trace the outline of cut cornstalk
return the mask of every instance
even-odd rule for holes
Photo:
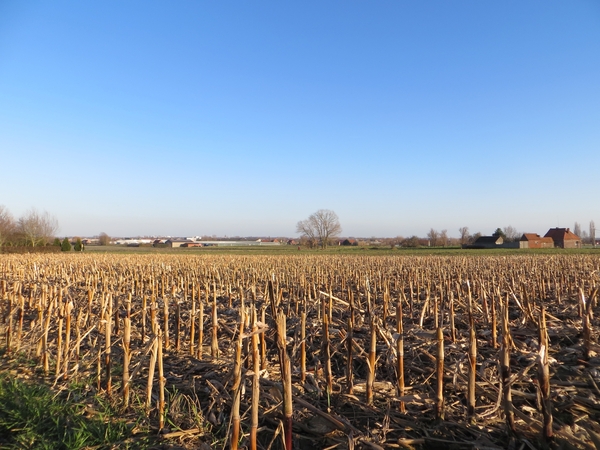
[[[169,329],[169,302],[167,298],[163,297],[163,329],[162,331],[164,335],[164,349],[168,350],[170,346]]]
[[[74,302],[70,301],[65,304],[65,333],[64,356],[64,369],[63,378],[65,381],[68,377],[69,366],[70,354],[70,347],[71,325],[71,319],[72,321],[71,313],[73,309],[73,303]]]
[[[373,314],[370,319],[370,345],[367,363],[368,363],[368,371],[366,387],[366,401],[368,405],[373,405],[373,390],[375,378],[376,354],[376,347],[377,327],[376,320]]]
[[[164,376],[163,349],[162,330],[159,329],[158,336],[158,346],[157,357],[158,369],[159,391],[158,407],[159,423],[159,430],[162,430],[164,427],[165,413],[165,389],[166,379]]]
[[[398,384],[397,389],[399,398],[405,396],[404,360],[404,347],[403,324],[403,318],[402,303],[401,299],[398,299],[396,310],[397,334],[396,344],[397,356],[397,380]],[[405,412],[406,408],[405,401],[400,401],[400,411]]]
[[[211,358],[219,358],[218,333],[218,324],[217,301],[217,293],[216,286],[213,282],[213,294],[212,317],[212,327],[211,350]]]
[[[153,382],[155,371],[158,352],[159,339],[155,335],[151,353],[149,363],[147,384],[146,399],[146,410],[147,414],[149,414],[152,401],[152,394]]]
[[[105,333],[105,348],[104,352],[105,360],[106,382],[106,393],[110,396],[112,388],[111,367],[112,362],[111,359],[111,335],[112,329],[111,325],[112,309],[112,300],[109,300],[109,310],[106,316]]]
[[[195,331],[196,309],[195,286],[193,286],[192,291],[192,304],[190,320],[190,337],[189,350],[191,356],[195,356]]]
[[[203,352],[204,330],[204,305],[201,296],[200,296],[198,305],[199,309],[198,314],[199,318],[198,319],[198,332],[197,353],[197,358],[202,361],[203,357]]]
[[[253,308],[253,324],[251,341],[252,339],[252,359],[253,367],[252,388],[251,413],[250,436],[250,450],[257,450],[257,438],[259,415],[260,382],[260,365],[259,344],[258,327],[256,323],[256,316],[257,312]]]
[[[469,331],[469,346],[468,355],[469,363],[468,382],[467,405],[467,417],[470,422],[474,424],[474,418],[476,403],[476,396],[475,392],[476,384],[476,370],[477,348],[476,332],[473,314],[473,305],[472,294],[469,281],[467,281],[468,297],[468,309]]]
[[[280,312],[277,316],[278,343],[280,358],[280,366],[283,388],[283,405],[285,450],[292,450],[292,435],[293,415],[292,392],[291,363],[286,350],[286,319],[284,313]]]
[[[475,391],[476,387],[476,371],[477,349],[476,330],[474,321],[472,316],[470,313],[469,323],[470,321],[469,340],[469,369],[468,392],[467,417],[471,423],[475,423],[476,393]]]
[[[323,341],[323,352],[325,360],[324,363],[325,375],[327,387],[328,400],[332,394],[333,386],[333,378],[331,366],[331,353],[329,333],[329,316],[325,310],[325,301],[323,301],[323,319],[322,323]]]
[[[444,378],[443,380],[444,372],[444,346],[443,331],[441,327],[438,327],[436,332],[437,340],[437,347],[436,370],[437,377],[436,392],[436,419],[440,420],[444,420]]]
[[[347,357],[346,380],[346,390],[349,395],[353,394],[353,329],[352,316],[350,315],[347,320],[347,335],[346,339],[347,349]]]
[[[306,379],[306,312],[302,310],[301,317],[301,331],[300,354],[300,362],[301,382],[304,383]]]
[[[128,313],[124,320],[123,335],[122,345],[123,349],[123,364],[122,385],[123,407],[128,409],[129,403],[129,391],[130,377],[129,368],[131,357],[130,343],[131,337],[131,321],[129,307],[128,309]],[[127,304],[130,305],[130,300]]]
[[[230,447],[233,450],[237,450],[240,433],[240,407],[242,387],[242,355],[245,317],[244,316],[244,307],[243,300],[242,298],[240,308],[240,320],[238,334],[238,338],[236,342],[235,353],[235,359],[233,373],[233,384],[232,388],[233,394],[232,413],[232,425]]]
[[[541,306],[539,321],[539,329],[540,347],[537,359],[538,380],[541,397],[541,406],[543,418],[543,429],[542,436],[544,441],[548,442],[552,440],[553,436],[552,423],[553,425],[552,406],[550,395],[550,380],[548,354],[548,345],[549,339],[548,337],[544,305]]]
[[[510,331],[508,323],[508,296],[503,306],[503,319],[502,328],[503,326],[501,353],[500,370],[502,393],[502,403],[506,422],[509,432],[514,434],[516,432],[512,399],[512,395],[510,381],[510,354],[511,342]]]

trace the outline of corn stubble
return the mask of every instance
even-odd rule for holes
[[[593,256],[402,256],[260,256],[0,255],[0,353],[5,360],[21,354],[39,363],[39,369],[56,385],[93,377],[95,393],[121,403],[124,413],[137,408],[144,412],[148,424],[167,438],[176,438],[191,447],[202,444],[240,448],[351,448],[420,447],[446,445],[495,448],[563,445],[572,448],[592,448],[600,438],[600,361],[598,357],[598,289],[600,282],[600,260]],[[204,329],[210,325],[210,345],[205,348]]]

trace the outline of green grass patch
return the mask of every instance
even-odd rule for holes
[[[130,440],[131,430],[125,421],[112,419],[109,411],[95,411],[91,418],[87,405],[70,400],[65,395],[55,393],[44,384],[36,384],[32,381],[23,381],[2,373],[0,377],[0,449],[57,449],[110,448],[116,445],[120,448],[141,448],[141,442]]]

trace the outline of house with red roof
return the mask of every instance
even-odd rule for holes
[[[531,248],[529,249],[538,248],[554,248],[555,245],[553,239],[550,237],[542,237],[535,233],[524,233],[520,239],[519,243],[521,248]]]
[[[581,248],[582,244],[580,237],[571,232],[569,228],[560,228],[552,228],[545,234],[544,238],[550,238],[554,241],[554,246],[558,248]]]

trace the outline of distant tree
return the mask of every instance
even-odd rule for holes
[[[573,230],[573,233],[579,237],[582,237],[582,232],[581,225],[577,222],[575,222]]]
[[[504,238],[507,242],[515,242],[519,240],[522,234],[513,227],[509,225],[509,226],[503,228]]]
[[[419,239],[417,236],[414,235],[401,241],[400,245],[401,247],[412,248],[417,248],[420,246]]]
[[[0,246],[5,245],[13,235],[16,229],[16,225],[13,217],[6,207],[4,205],[0,205]]]
[[[99,244],[103,246],[109,245],[110,243],[111,238],[104,232],[101,232],[99,236]]]
[[[389,244],[391,248],[395,248],[397,246],[402,242],[404,238],[401,236],[397,236],[394,238],[390,238],[387,240],[388,246]]]
[[[83,247],[82,240],[80,237],[77,237],[75,241],[74,248],[73,246],[74,251],[79,252],[83,251]]]
[[[493,234],[491,235],[497,237],[502,237],[504,241],[505,239],[506,241],[506,236],[501,228],[497,228]]]
[[[313,243],[320,244],[322,248],[326,248],[330,240],[338,236],[342,230],[337,214],[330,210],[321,209],[310,215],[308,219],[301,221],[297,223],[296,231]]]
[[[431,228],[427,235],[427,237],[429,240],[430,246],[435,247],[438,245],[439,237],[439,233],[436,229]]]
[[[589,232],[591,244],[595,247],[596,245],[596,233],[595,224],[593,220],[591,220],[589,224]]]
[[[59,247],[61,246],[61,242],[59,238],[57,237],[56,237],[53,242],[53,245]]]
[[[582,243],[588,243],[589,241],[589,235],[587,231],[583,230],[582,230],[580,235],[579,236],[581,239]]]
[[[480,237],[482,236],[482,234],[481,232],[477,232],[469,236],[469,242],[471,243],[475,241]]]
[[[445,229],[440,232],[439,240],[439,244],[444,247],[446,247],[448,244],[448,239],[447,230]]]
[[[459,227],[460,237],[460,243],[461,245],[465,245],[468,244],[469,240],[469,228],[467,227],[461,227],[460,229]]]
[[[66,237],[65,237],[62,242],[61,247],[61,251],[65,252],[67,251],[71,251],[71,245],[68,238]]]
[[[37,245],[44,245],[52,240],[58,228],[58,223],[57,219],[46,212],[40,214],[36,209],[32,209],[24,216],[19,218],[17,226],[18,231],[22,236],[26,245],[33,247]]]

